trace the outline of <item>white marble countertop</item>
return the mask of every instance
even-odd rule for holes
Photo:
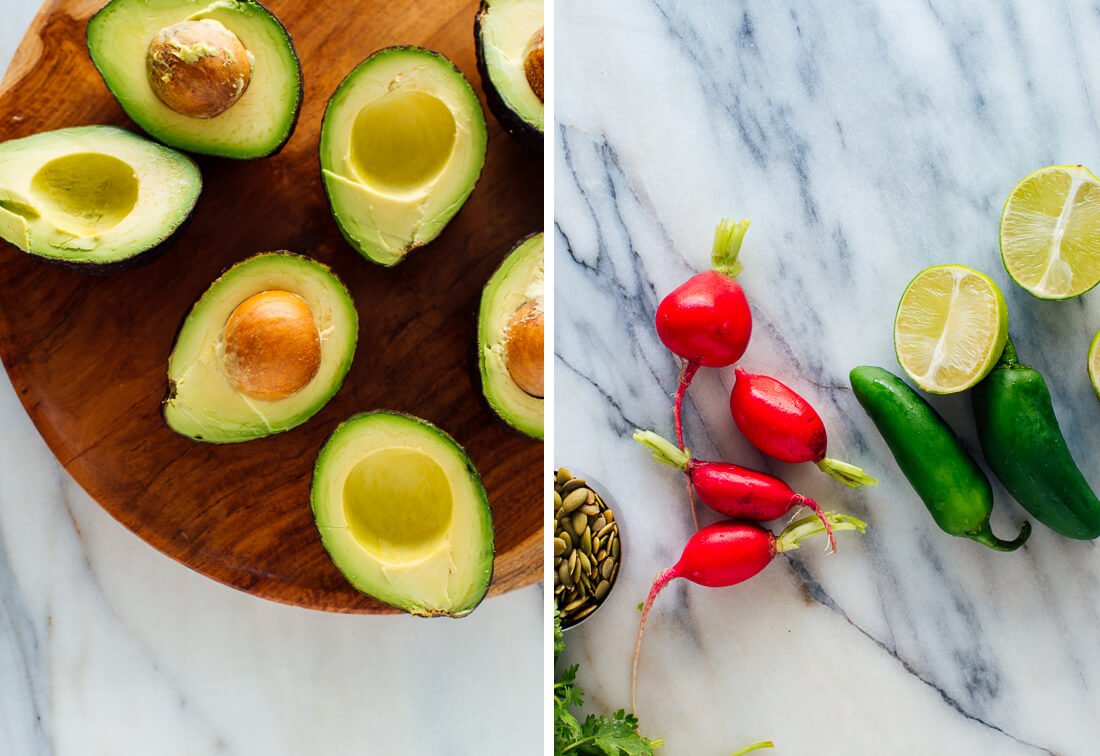
[[[56,463],[25,413],[4,373],[0,375],[0,753],[6,756],[92,756],[206,754],[274,755],[331,754],[508,754],[540,752],[543,729],[543,592],[536,586],[488,601],[462,621],[331,615],[268,603],[208,580],[153,550],[103,512]],[[4,69],[37,7],[36,0],[0,0],[0,72]]]
[[[1016,347],[1047,376],[1071,448],[1094,485],[1100,486],[1100,406],[1085,376],[1085,352],[1100,322],[1100,291],[1067,303],[1039,303],[1009,281],[997,253],[997,229],[1001,206],[1017,179],[1046,164],[1081,162],[1099,169],[1100,16],[1093,4],[947,0],[765,3],[559,0],[557,6],[556,309],[556,464],[583,468],[610,487],[622,510],[628,559],[607,607],[568,637],[567,663],[579,661],[588,704],[605,711],[629,706],[629,660],[641,601],[657,571],[675,562],[690,532],[682,478],[655,463],[629,436],[636,425],[672,435],[671,403],[679,362],[657,340],[652,319],[658,299],[708,263],[713,226],[722,215],[751,217],[741,280],[754,307],[754,335],[742,366],[779,377],[812,400],[830,429],[830,454],[863,465],[882,480],[877,490],[850,493],[808,466],[781,465],[762,459],[731,425],[727,405],[733,370],[702,370],[686,403],[686,434],[698,456],[768,468],[828,506],[870,521],[865,538],[843,533],[837,556],[812,547],[781,558],[748,584],[714,590],[677,580],[657,599],[640,666],[639,714],[644,732],[667,742],[662,754],[718,755],[769,737],[783,754],[1051,754],[1081,756],[1096,753],[1095,722],[1100,700],[1100,558],[1093,543],[1069,541],[1038,525],[1024,550],[1004,555],[938,531],[846,386],[848,369],[866,362],[899,372],[892,350],[893,311],[908,280],[928,264],[962,262],[991,274],[1007,296]],[[993,529],[1011,537],[1027,514],[999,489]],[[967,399],[934,401],[973,444]]]

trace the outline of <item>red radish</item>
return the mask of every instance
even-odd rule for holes
[[[741,286],[734,280],[742,268],[738,257],[743,238],[749,227],[749,220],[735,222],[724,218],[716,228],[712,254],[712,270],[697,274],[667,295],[658,306],[656,313],[656,328],[659,337],[666,347],[685,361],[681,371],[674,403],[674,416],[677,440],[680,446],[684,447],[681,411],[684,395],[700,366],[723,367],[733,364],[745,353],[751,334],[752,320],[750,308]]]
[[[748,440],[762,453],[784,462],[814,462],[823,471],[851,489],[877,484],[877,480],[854,465],[826,457],[827,445],[827,434],[820,416],[805,399],[781,382],[768,376],[751,374],[739,369],[735,369],[736,381],[730,396],[730,409],[734,422]]]
[[[708,587],[726,587],[748,580],[765,568],[777,554],[798,549],[803,540],[826,531],[816,516],[808,516],[792,523],[776,537],[769,531],[755,524],[730,520],[717,523],[701,529],[689,539],[678,562],[657,575],[642,610],[632,663],[631,693],[633,710],[637,712],[636,695],[637,669],[647,617],[656,597],[667,584],[678,577]],[[862,533],[867,526],[864,522],[846,515],[826,513],[825,517],[834,530],[857,530]]]
[[[820,506],[812,499],[796,493],[781,479],[762,472],[729,463],[701,461],[692,458],[688,449],[681,450],[669,441],[654,432],[637,430],[632,437],[650,450],[657,461],[677,468],[685,472],[695,492],[708,507],[726,516],[757,521],[769,521],[783,517],[794,507],[807,507],[815,513],[822,523],[828,536],[830,550],[836,552],[836,543],[832,528]]]

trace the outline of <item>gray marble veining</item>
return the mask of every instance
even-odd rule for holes
[[[751,217],[741,280],[753,305],[754,335],[742,366],[779,377],[812,401],[830,430],[830,454],[864,466],[882,481],[876,489],[850,493],[807,465],[783,465],[763,458],[735,431],[727,409],[732,370],[702,370],[686,402],[686,438],[699,457],[734,461],[771,471],[830,508],[850,512],[871,523],[864,539],[843,533],[837,556],[810,545],[778,561],[750,583],[719,591],[673,582],[654,606],[640,669],[639,713],[645,731],[665,738],[669,754],[719,754],[768,736],[785,754],[1095,754],[1094,719],[1100,705],[1100,560],[1092,543],[1070,542],[1039,526],[1023,551],[1002,555],[938,531],[847,388],[848,369],[867,362],[895,370],[891,318],[909,278],[931,264],[960,262],[989,273],[1006,294],[1016,346],[1047,376],[1071,448],[1092,482],[1100,487],[1100,407],[1085,374],[1086,348],[1100,324],[1100,293],[1063,303],[1038,302],[1009,281],[998,256],[997,231],[1001,206],[1017,179],[1046,164],[1080,163],[1100,168],[1100,137],[1094,95],[1100,95],[1100,6],[1082,2],[587,2],[560,0],[556,13],[556,464],[581,466],[611,487],[622,508],[630,553],[608,608],[568,638],[570,659],[580,662],[590,704],[609,710],[629,704],[629,658],[640,601],[658,570],[675,562],[691,528],[681,478],[653,462],[629,437],[634,426],[672,435],[671,398],[679,366],[652,329],[659,298],[708,263],[712,227],[722,215]],[[997,486],[996,532],[1012,536],[1027,514]],[[967,398],[951,397],[933,401],[975,448]]]

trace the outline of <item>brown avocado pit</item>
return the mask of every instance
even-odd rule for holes
[[[514,312],[508,327],[505,343],[505,360],[508,371],[516,385],[530,396],[543,398],[544,388],[544,361],[543,357],[544,339],[544,313],[541,299],[528,301]]]
[[[524,60],[525,74],[529,85],[540,101],[544,101],[544,29],[540,28],[532,37],[528,44]]]
[[[153,92],[169,109],[186,116],[203,119],[212,118],[226,111],[238,101],[248,87],[252,76],[252,57],[237,35],[215,19],[183,21],[161,29],[150,42],[146,58],[147,77]]]
[[[262,291],[241,302],[227,320],[224,331],[224,367],[230,382],[237,391],[253,399],[271,401],[287,398],[304,388],[317,374],[321,361],[320,338],[312,310],[303,298],[289,291]]]

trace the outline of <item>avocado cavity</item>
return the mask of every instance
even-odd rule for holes
[[[444,471],[433,458],[419,450],[406,448],[391,448],[380,450],[366,456],[349,471],[343,492],[345,513],[351,533],[358,542],[383,562],[394,563],[409,562],[436,552],[450,528],[453,511],[453,497]]]
[[[132,166],[114,156],[98,153],[83,152],[59,157],[47,162],[35,173],[30,186],[32,196],[41,215],[58,229],[80,237],[93,237],[113,229],[130,214],[138,200],[139,181]]]
[[[359,180],[389,194],[403,194],[413,192],[432,181],[442,172],[454,150],[457,128],[451,110],[438,98],[425,92],[398,90],[368,104],[361,109],[355,121],[351,142],[350,168]]]

